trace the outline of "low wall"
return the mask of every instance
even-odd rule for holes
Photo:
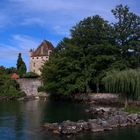
[[[21,90],[25,92],[27,95],[27,96],[31,96],[32,95],[37,96],[38,92],[38,87],[41,86],[42,83],[41,80],[36,78],[37,79],[32,78],[34,79],[24,78],[20,78],[22,79],[18,79],[17,81],[20,85]]]

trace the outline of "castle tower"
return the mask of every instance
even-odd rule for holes
[[[44,63],[44,62],[49,60],[50,53],[52,52],[54,48],[51,42],[44,40],[38,47],[35,51],[32,49],[31,49],[29,53],[30,53],[30,72],[33,72],[39,75],[41,75],[41,71],[40,71]]]

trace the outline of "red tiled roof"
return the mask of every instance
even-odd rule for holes
[[[19,75],[15,73],[13,73],[10,77],[13,79],[19,79]]]
[[[47,56],[48,55],[48,51],[51,50],[55,49],[54,48],[51,42],[44,40],[35,51],[32,52],[32,57],[37,56]]]

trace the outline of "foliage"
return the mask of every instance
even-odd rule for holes
[[[46,89],[48,92],[61,94],[68,95],[74,93],[88,93],[91,91],[92,85],[96,83],[96,79],[100,79],[102,76],[101,71],[108,69],[108,68],[110,64],[113,60],[112,56],[115,49],[107,39],[109,38],[108,34],[109,26],[106,21],[104,21],[101,17],[97,16],[93,16],[95,17],[90,17],[86,19],[85,19],[78,24],[71,30],[72,38],[70,39],[65,38],[57,47],[55,50],[55,52],[51,57],[50,61],[45,64],[42,71],[42,76]],[[96,38],[96,41],[93,39]],[[85,42],[80,42],[83,41]]]
[[[18,73],[16,68],[12,67],[8,68],[5,69],[7,75],[8,74]]]
[[[105,76],[106,72],[110,71],[114,69],[119,70],[123,70],[131,68],[138,68],[140,64],[140,51],[139,47],[140,43],[139,35],[140,23],[140,18],[135,14],[129,11],[129,7],[120,5],[111,11],[115,17],[117,22],[113,24],[110,24],[105,20],[101,17],[97,15],[96,16],[88,17],[81,21],[77,24],[71,30],[71,38],[64,38],[58,45],[55,49],[50,58],[49,62],[46,62],[42,70],[42,77],[44,84],[44,89],[48,92],[54,94],[58,94],[69,95],[77,93],[87,93],[95,91],[95,84],[96,86],[96,92],[99,92],[102,84],[101,82],[103,77]],[[137,96],[133,90],[131,94],[135,94],[135,96],[132,95],[135,99]],[[124,76],[129,76],[128,74]],[[126,93],[123,94],[126,96]]]
[[[25,74],[27,70],[25,63],[22,58],[21,55],[21,53],[19,53],[17,63],[17,69],[18,73],[20,76],[20,77],[24,76],[22,75]]]
[[[16,68],[14,67],[6,68],[2,66],[0,66],[0,75],[2,73],[9,74],[18,73]]]
[[[25,93],[21,92],[20,89],[19,84],[15,81],[17,80],[12,79],[7,75],[3,73],[1,73],[0,76],[0,97],[12,97],[17,98],[25,96]]]
[[[117,59],[120,61],[123,61],[123,63],[126,67],[131,68],[136,68],[140,66],[139,63],[140,65],[140,39],[139,41],[140,35],[140,17],[137,15],[129,11],[129,7],[127,6],[119,5],[114,9],[113,8],[112,12],[115,17],[117,21],[117,22],[113,24],[114,31],[114,35],[115,43],[118,49],[118,55]]]
[[[127,105],[127,100],[130,99],[136,100],[137,99],[140,97],[140,71],[139,69],[137,70],[129,70],[119,71],[121,72],[117,71],[112,71],[112,72],[107,74],[107,76],[103,78],[103,81],[105,85],[106,90],[111,93],[117,93],[122,97],[126,99],[126,103]]]
[[[29,72],[25,74],[21,77],[26,78],[38,78],[40,76],[33,72]]]
[[[140,113],[140,108],[136,106],[132,106],[128,107],[122,110],[129,113]]]

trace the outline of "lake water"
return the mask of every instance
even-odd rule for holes
[[[87,120],[90,116],[83,110],[87,107],[84,105],[74,103],[64,102],[41,101],[33,100],[35,101],[21,102],[0,102],[0,140],[125,140],[123,139],[130,140],[140,140],[140,127],[133,127],[120,129],[116,129],[112,131],[94,134],[89,133],[87,134],[81,134],[69,138],[56,136],[49,134],[47,134],[41,131],[41,126],[46,122],[61,122],[64,120],[68,120],[76,121],[80,119],[82,119]]]

